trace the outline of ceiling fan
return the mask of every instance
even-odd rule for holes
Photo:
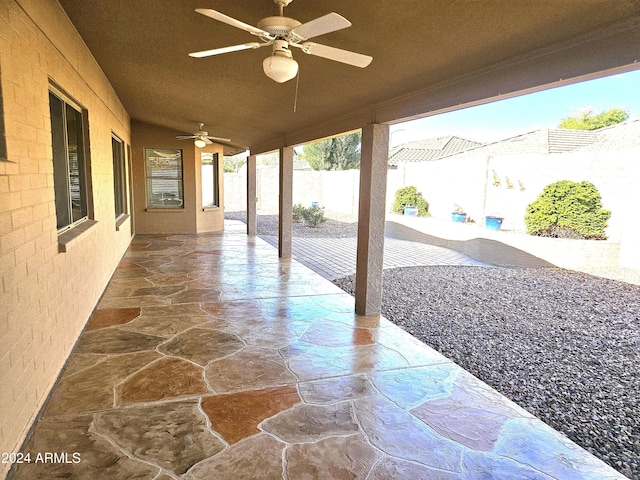
[[[191,135],[182,135],[175,137],[180,140],[189,139],[194,139],[195,147],[202,148],[208,144],[213,144],[212,140],[223,142],[230,142],[230,139],[211,136],[208,135],[208,132],[203,130],[204,126],[204,123],[199,123],[199,130],[195,132]]]
[[[328,14],[303,24],[294,19],[283,16],[283,9],[294,0],[273,0],[279,9],[279,16],[266,17],[258,22],[257,27],[242,22],[212,9],[196,9],[196,12],[216,20],[246,31],[260,38],[261,42],[251,42],[243,44],[209,50],[189,53],[191,57],[199,58],[248,49],[255,49],[265,46],[273,46],[272,54],[263,61],[263,68],[266,75],[277,82],[282,83],[296,77],[298,70],[298,64],[293,58],[289,47],[299,48],[305,53],[363,68],[369,65],[374,58],[369,56],[316,43],[307,41],[308,39],[349,27],[351,23],[339,14],[335,13]]]

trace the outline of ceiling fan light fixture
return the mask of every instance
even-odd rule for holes
[[[196,138],[194,142],[195,146],[198,148],[204,148],[207,144],[204,139],[200,138]]]
[[[298,64],[292,57],[292,55],[288,48],[288,42],[277,39],[274,43],[273,54],[263,60],[263,72],[270,78],[279,83],[283,83],[292,79],[295,78],[298,72]]]

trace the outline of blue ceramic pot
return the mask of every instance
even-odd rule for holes
[[[453,212],[451,217],[453,222],[460,223],[465,223],[467,219],[467,214],[465,213],[459,213]]]
[[[417,216],[418,210],[416,206],[405,206],[404,209],[404,215],[407,216]]]
[[[503,222],[503,218],[491,216],[487,216],[486,218],[485,216],[485,227],[490,230],[500,230],[502,222]]]

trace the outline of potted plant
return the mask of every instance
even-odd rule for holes
[[[403,214],[407,216],[429,216],[429,205],[420,192],[417,191],[417,187],[413,186],[408,186],[396,190],[395,199],[392,209],[393,213]]]
[[[465,223],[467,219],[467,215],[459,204],[454,204],[454,209],[452,213],[452,221],[458,223]]]

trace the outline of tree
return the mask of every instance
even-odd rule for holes
[[[224,169],[224,172],[237,173],[242,166],[246,163],[247,159],[246,154],[242,153],[243,154],[239,154],[232,156],[225,156],[223,165]]]
[[[594,130],[623,122],[629,118],[629,113],[625,110],[618,108],[613,108],[607,111],[594,115],[592,108],[586,108],[572,116],[564,118],[559,124],[559,128],[567,129],[586,130]]]
[[[360,154],[361,134],[360,132],[314,142],[305,145],[303,151],[304,158],[308,161],[311,167],[315,170],[340,170],[357,169],[360,165]]]

